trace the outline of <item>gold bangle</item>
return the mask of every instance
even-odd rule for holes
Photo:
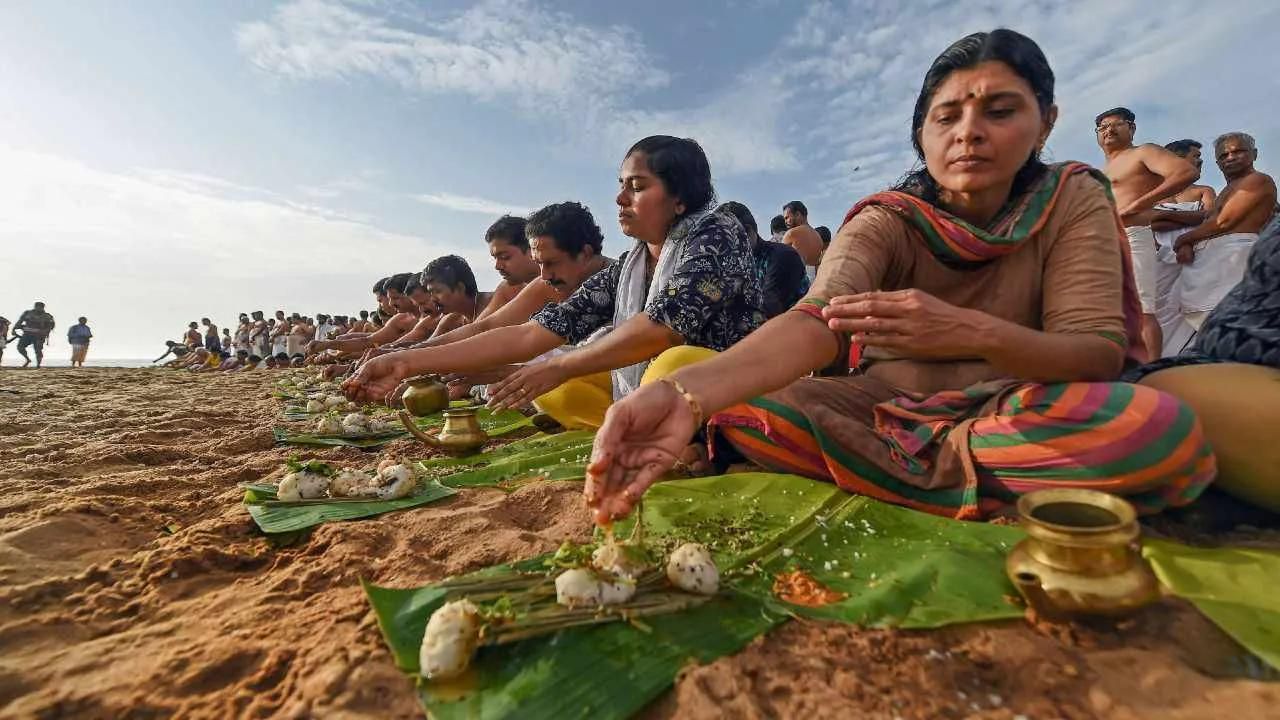
[[[694,416],[696,426],[700,427],[704,421],[703,411],[699,402],[691,393],[687,391],[679,381],[669,377],[663,377],[658,380],[669,385],[679,393],[689,406]]]

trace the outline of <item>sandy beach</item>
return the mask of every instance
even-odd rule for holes
[[[90,368],[0,372],[0,716],[45,718],[422,717],[410,682],[393,665],[359,585],[361,578],[386,586],[408,587],[553,549],[566,538],[584,541],[592,531],[577,482],[534,482],[514,492],[471,488],[436,504],[360,521],[324,525],[292,546],[276,547],[249,521],[237,483],[260,479],[292,454],[368,464],[373,455],[351,448],[277,448],[271,435],[281,407],[269,392],[276,375],[265,372],[210,376],[158,370]],[[866,717],[871,718],[1262,718],[1280,704],[1280,685],[1225,677],[1243,651],[1187,604],[1169,599],[1119,625],[1051,627],[1020,622],[959,626],[928,633],[792,622],[732,657],[684,671],[673,689],[645,711],[652,718]],[[382,450],[422,458],[429,453],[407,440]]]

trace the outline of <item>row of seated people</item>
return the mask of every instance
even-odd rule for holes
[[[854,204],[801,299],[769,320],[755,252],[763,245],[745,208],[716,204],[707,157],[694,140],[654,135],[638,142],[623,156],[617,199],[620,229],[634,244],[613,263],[602,257],[598,229],[584,208],[571,203],[547,207],[529,217],[524,231],[540,275],[492,310],[470,276],[445,273],[443,258],[418,275],[384,283],[386,301],[406,316],[382,337],[349,338],[312,348],[364,354],[343,383],[349,398],[369,401],[392,399],[405,378],[428,373],[448,375],[461,386],[483,384],[491,408],[535,406],[569,428],[599,428],[584,493],[602,523],[628,514],[650,484],[675,467],[700,472],[746,459],[765,468],[836,482],[843,489],[936,514],[974,520],[1005,511],[1020,494],[1043,487],[1089,487],[1125,496],[1144,514],[1192,503],[1211,482],[1264,507],[1280,510],[1280,450],[1264,436],[1280,417],[1277,314],[1269,311],[1280,285],[1276,237],[1258,241],[1244,279],[1205,321],[1195,346],[1173,363],[1146,364],[1140,303],[1128,241],[1106,176],[1081,162],[1043,163],[1039,157],[1057,119],[1053,72],[1034,40],[1004,29],[963,37],[939,56],[927,74],[913,114],[911,140],[923,165],[897,185]],[[1255,200],[1275,205],[1274,182]],[[435,302],[435,318],[414,314]],[[424,339],[400,337],[420,325]]]

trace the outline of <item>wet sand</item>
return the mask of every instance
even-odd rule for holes
[[[575,482],[536,482],[511,493],[475,488],[439,503],[362,521],[323,525],[294,546],[274,547],[254,526],[241,506],[237,483],[258,480],[300,449],[274,446],[271,431],[279,417],[279,402],[269,396],[274,374],[197,375],[164,370],[88,369],[0,370],[0,717],[422,717],[409,681],[393,666],[359,586],[360,577],[382,585],[409,586],[554,549],[564,539],[586,540],[591,528]],[[1239,657],[1239,648],[1185,603],[1170,599],[1120,626],[1052,628],[1014,622],[912,632],[793,622],[731,657],[683,672],[674,689],[643,713],[650,718],[786,717],[947,718],[1262,718],[1280,703],[1280,685],[1217,677]],[[374,456],[358,450],[320,448],[299,453],[340,463],[372,464]],[[404,441],[383,450],[424,456],[419,447]]]

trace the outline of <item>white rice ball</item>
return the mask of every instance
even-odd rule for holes
[[[330,415],[321,418],[317,423],[315,428],[316,434],[327,435],[334,435],[343,433],[343,425],[341,419],[335,416]]]
[[[323,412],[326,408],[323,402],[316,400],[309,400],[305,406],[305,411],[308,413],[314,413]]]
[[[304,471],[302,472],[290,473],[281,480],[277,489],[277,499],[287,502],[294,502],[305,499],[322,498],[327,494],[330,482],[326,476],[316,473]]]
[[[342,423],[343,432],[349,434],[359,434],[367,432],[368,428],[368,417],[361,413],[355,412],[347,415],[343,418]]]
[[[620,577],[613,581],[599,580],[600,590],[600,601],[602,605],[614,605],[626,603],[636,594],[636,582],[630,578]]]
[[[480,627],[477,607],[466,599],[446,603],[434,612],[427,623],[420,651],[420,673],[430,679],[448,679],[461,674],[468,667],[478,642]]]
[[[382,469],[379,474],[380,487],[376,490],[378,497],[382,499],[395,499],[408,496],[416,489],[417,479],[409,465],[397,464]]]
[[[602,586],[600,582],[593,571],[585,568],[574,568],[561,573],[556,579],[555,584],[558,603],[567,607],[589,607],[601,605]]]
[[[718,591],[718,571],[708,549],[703,545],[695,543],[685,543],[672,552],[666,568],[667,577],[677,588],[697,594],[712,595]]]
[[[323,402],[325,407],[330,409],[345,406],[347,402],[346,398],[341,395],[329,395]]]
[[[357,470],[343,470],[334,477],[330,484],[330,494],[335,497],[358,497],[370,495],[374,490],[372,479],[368,473]]]

